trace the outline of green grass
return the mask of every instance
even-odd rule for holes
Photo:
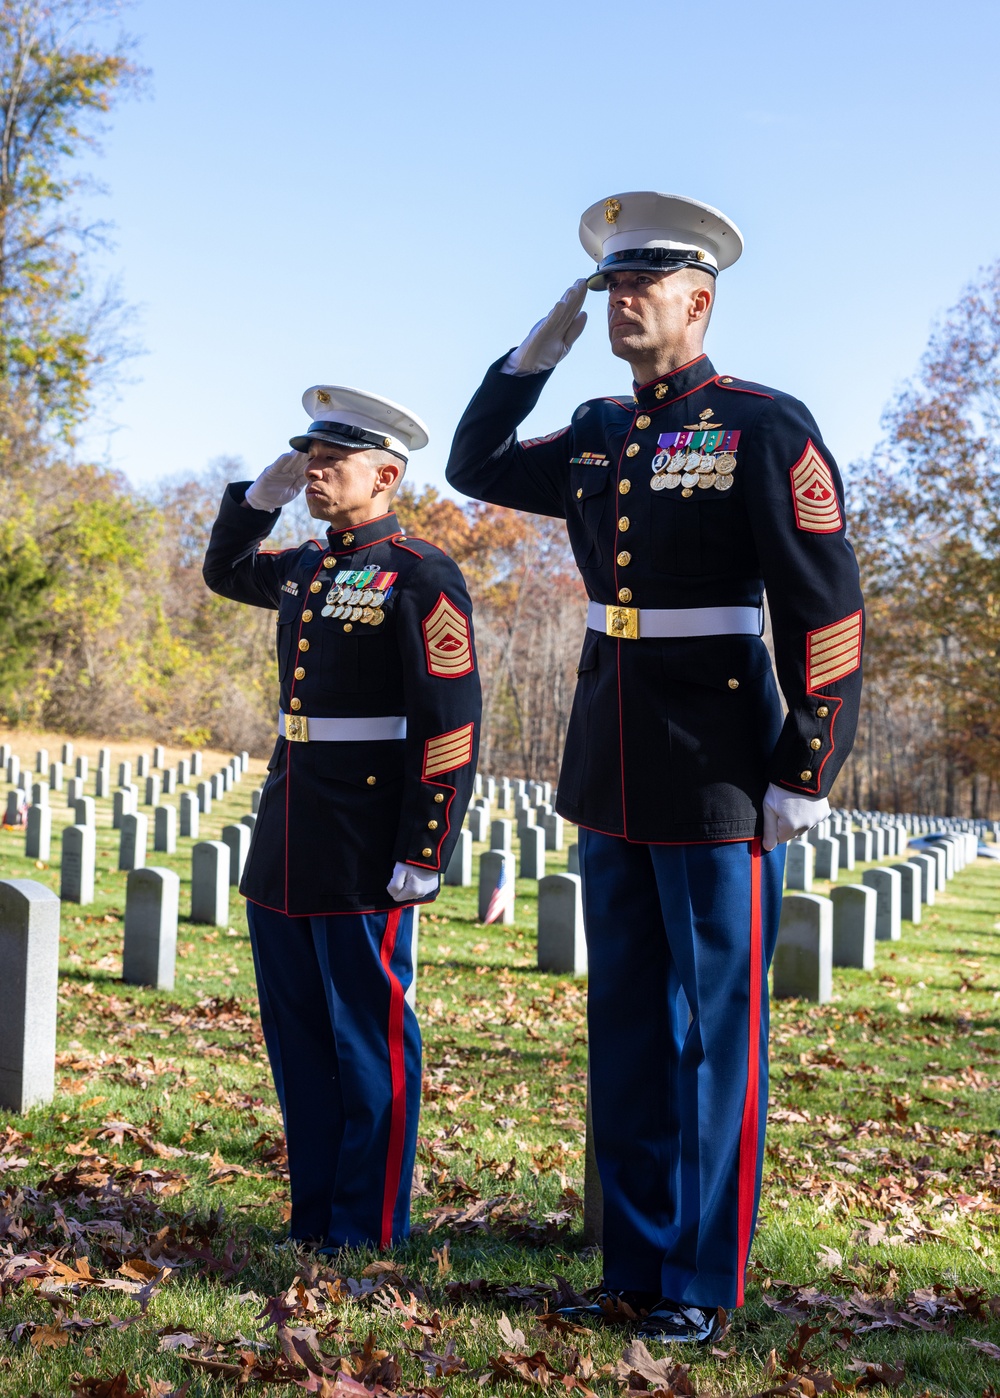
[[[518,882],[514,927],[485,929],[476,922],[475,889],[449,889],[422,915],[417,1002],[426,1042],[414,1239],[385,1258],[354,1250],[323,1267],[273,1245],[282,1238],[287,1195],[280,1154],[280,1122],[261,1041],[242,901],[233,893],[229,927],[180,926],[176,990],[159,994],[120,983],[124,885],[106,803],[100,803],[98,896],[91,907],[64,906],[56,1101],[23,1117],[0,1113],[0,1395],[167,1394],[192,1380],[187,1397],[240,1392],[238,1373],[271,1374],[275,1382],[250,1382],[247,1392],[275,1393],[308,1371],[279,1356],[307,1328],[327,1360],[395,1392],[435,1391],[471,1398],[484,1375],[507,1393],[523,1390],[529,1370],[510,1355],[546,1353],[551,1385],[611,1394],[642,1387],[715,1394],[800,1393],[889,1380],[900,1394],[982,1394],[1000,1386],[1000,1300],[995,1301],[1000,1199],[1000,1032],[1000,870],[984,861],[964,871],[901,942],[879,945],[875,972],[836,971],[834,1003],[819,1007],[789,1001],[773,1006],[771,1123],[763,1204],[747,1301],[715,1354],[683,1353],[686,1375],[664,1367],[638,1379],[621,1357],[630,1337],[616,1326],[563,1335],[535,1319],[557,1275],[580,1289],[600,1280],[601,1260],[580,1238],[586,1075],[585,984],[534,970],[535,886]],[[0,877],[31,877],[58,890],[58,839],[48,869],[23,859],[23,833],[0,833]],[[255,771],[201,822],[205,839],[248,810]],[[466,1367],[449,1377],[430,1376],[412,1350],[443,1354],[449,1340]],[[190,909],[190,841],[179,841],[178,856],[148,855],[181,873],[181,915]],[[60,1275],[16,1275],[12,1255],[62,1263]],[[281,1330],[262,1311],[278,1295],[292,1311]],[[417,1320],[400,1307],[418,1294]],[[99,1387],[124,1369],[129,1383]]]

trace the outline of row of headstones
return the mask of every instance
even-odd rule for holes
[[[785,869],[785,887],[792,890],[811,891],[814,877],[836,882],[842,870],[853,871],[857,863],[877,862],[889,858],[898,858],[906,853],[909,835],[904,825],[899,821],[856,829],[835,814],[812,829],[805,835],[788,842]]]
[[[889,815],[885,812],[852,810],[838,813],[848,817],[860,828],[874,827],[890,822],[903,824],[910,835],[917,836],[931,835],[939,833],[975,833],[983,841],[1000,841],[1000,822],[981,818],[952,817],[907,813]]]
[[[797,997],[821,1003],[830,999],[834,966],[874,969],[876,941],[898,941],[902,934],[901,922],[920,923],[923,905],[930,905],[949,880],[977,856],[978,838],[974,832],[957,832],[938,839],[891,868],[865,870],[861,884],[844,884],[833,889],[829,898],[804,892],[788,894],[783,899],[780,926],[774,958],[774,994],[776,998]]]
[[[72,807],[85,795],[85,785],[88,775],[88,760],[85,755],[76,759],[76,776],[64,783],[62,762],[49,764],[49,781],[31,782],[20,768],[18,756],[10,752],[10,744],[1,744],[0,749],[0,769],[5,755],[8,784],[15,789],[8,792],[4,822],[11,826],[26,822],[26,813],[29,806],[49,805],[50,791],[62,792],[65,788],[67,806]],[[203,773],[202,753],[193,753],[191,758],[182,758],[175,768],[166,768],[162,772],[150,771],[148,755],[140,755],[137,762],[137,775],[145,778],[145,806],[156,807],[163,795],[170,795]],[[111,791],[110,749],[102,747],[95,775],[94,794],[97,799],[113,796],[115,803],[115,828],[119,828],[120,816],[129,810],[135,811],[139,802],[139,788],[132,781],[132,765],[130,761],[119,762],[117,791]],[[211,798],[218,799],[249,769],[249,754],[245,751],[232,757],[227,764],[209,779],[198,783],[197,791],[198,807],[202,812],[210,810]],[[36,756],[36,771],[43,775],[49,755],[43,748]],[[163,748],[156,748],[153,755],[153,767],[163,766]],[[72,744],[64,744],[63,753],[72,752]]]
[[[112,828],[120,831],[119,869],[126,870],[143,866],[148,843],[148,819],[138,812],[138,790],[134,783],[118,788],[113,797]],[[187,838],[198,838],[200,814],[211,812],[213,799],[220,799],[234,784],[242,779],[244,768],[242,757],[234,757],[229,764],[209,780],[200,783],[196,793],[180,793],[180,835]],[[53,813],[45,786],[38,800],[25,811],[25,856],[42,862],[50,859]],[[154,814],[154,850],[173,854],[176,849],[177,809],[171,805],[156,804]],[[75,825],[67,829],[86,827],[96,831],[96,803],[93,797],[77,796],[72,802]],[[8,795],[7,824],[17,825],[13,809],[17,793],[12,791]],[[157,778],[147,778],[147,804],[151,804],[148,784]],[[254,815],[259,802],[259,793],[254,792]]]

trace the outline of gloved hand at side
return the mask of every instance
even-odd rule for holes
[[[549,313],[533,327],[523,342],[508,357],[501,370],[505,375],[524,376],[554,368],[566,355],[583,330],[587,320],[586,312],[581,309],[587,293],[587,279],[577,279]]]
[[[764,826],[762,844],[765,851],[770,851],[778,845],[805,833],[830,815],[829,801],[824,797],[811,797],[791,792],[771,783],[768,788],[763,801]]]
[[[306,472],[309,462],[308,455],[295,451],[290,451],[279,457],[261,473],[246,492],[245,499],[250,507],[257,510],[271,512],[288,504],[297,497],[306,484]]]
[[[395,862],[392,877],[386,889],[396,902],[407,902],[422,899],[435,891],[439,882],[439,875],[432,871],[401,862]]]

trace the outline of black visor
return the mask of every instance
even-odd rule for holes
[[[406,463],[407,456],[390,444],[391,439],[379,433],[335,421],[319,420],[312,423],[307,433],[290,439],[289,444],[294,450],[306,453],[311,441],[322,441],[358,450],[375,448],[391,452]]]
[[[639,270],[654,271],[672,271],[688,265],[716,277],[718,270],[695,250],[679,250],[664,248],[640,248],[620,251],[603,258],[599,264],[596,272],[587,279],[588,288],[592,290],[606,290],[606,277],[610,272]]]

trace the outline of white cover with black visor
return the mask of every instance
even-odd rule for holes
[[[426,426],[417,416],[401,405],[381,396],[346,386],[320,385],[306,389],[301,402],[312,422],[307,431],[290,439],[293,450],[306,453],[311,442],[325,442],[357,450],[376,449],[388,451],[407,462],[410,452],[425,447],[429,439]]]
[[[582,216],[579,233],[582,245],[598,265],[597,272],[587,279],[590,290],[606,289],[606,276],[615,271],[668,271],[689,265],[714,275],[735,263],[743,251],[743,236],[734,223],[714,207],[687,197],[649,191],[616,194],[591,205]]]

